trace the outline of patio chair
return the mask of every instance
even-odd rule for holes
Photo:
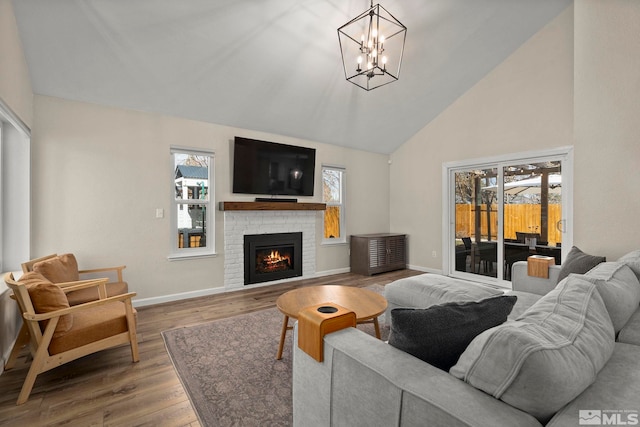
[[[81,283],[69,283],[53,284],[38,273],[32,272],[22,276],[19,281],[14,280],[13,273],[7,273],[4,277],[5,283],[13,292],[23,314],[23,319],[27,327],[30,349],[33,359],[17,400],[17,406],[27,402],[38,375],[81,357],[113,347],[128,344],[130,348],[133,362],[139,362],[135,314],[131,300],[135,293],[128,293],[107,298],[106,285],[107,279],[88,280]],[[70,307],[67,297],[67,293],[90,288],[94,288],[100,297],[96,300]]]

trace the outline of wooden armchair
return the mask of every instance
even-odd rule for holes
[[[79,358],[105,349],[124,344],[130,344],[133,363],[139,361],[135,315],[131,300],[135,293],[128,293],[107,298],[106,283],[108,279],[99,279],[70,283],[53,284],[36,272],[23,275],[19,281],[14,280],[12,273],[7,273],[4,278],[7,285],[11,288],[23,314],[23,318],[27,329],[31,354],[33,359],[17,401],[18,405],[25,403],[28,399],[36,379],[37,375]],[[97,300],[70,306],[66,296],[69,292],[92,288],[100,295]]]

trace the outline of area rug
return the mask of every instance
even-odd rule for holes
[[[292,332],[288,332],[282,359],[275,360],[283,317],[276,307],[263,310],[197,325],[174,329],[162,332],[168,353],[202,426],[292,426]],[[365,324],[357,327],[374,336],[373,325]],[[375,285],[368,288],[380,292],[383,286]],[[383,339],[389,330],[381,325]]]

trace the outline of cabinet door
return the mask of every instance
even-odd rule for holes
[[[406,262],[406,245],[404,236],[397,236],[388,238],[386,243],[387,253],[387,260],[386,264],[390,266],[404,267]]]
[[[372,238],[369,241],[369,267],[374,268],[386,265],[387,256],[387,252],[386,239]]]

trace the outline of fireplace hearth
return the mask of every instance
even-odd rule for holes
[[[244,236],[244,253],[245,285],[302,276],[302,232],[288,233],[256,234]]]

